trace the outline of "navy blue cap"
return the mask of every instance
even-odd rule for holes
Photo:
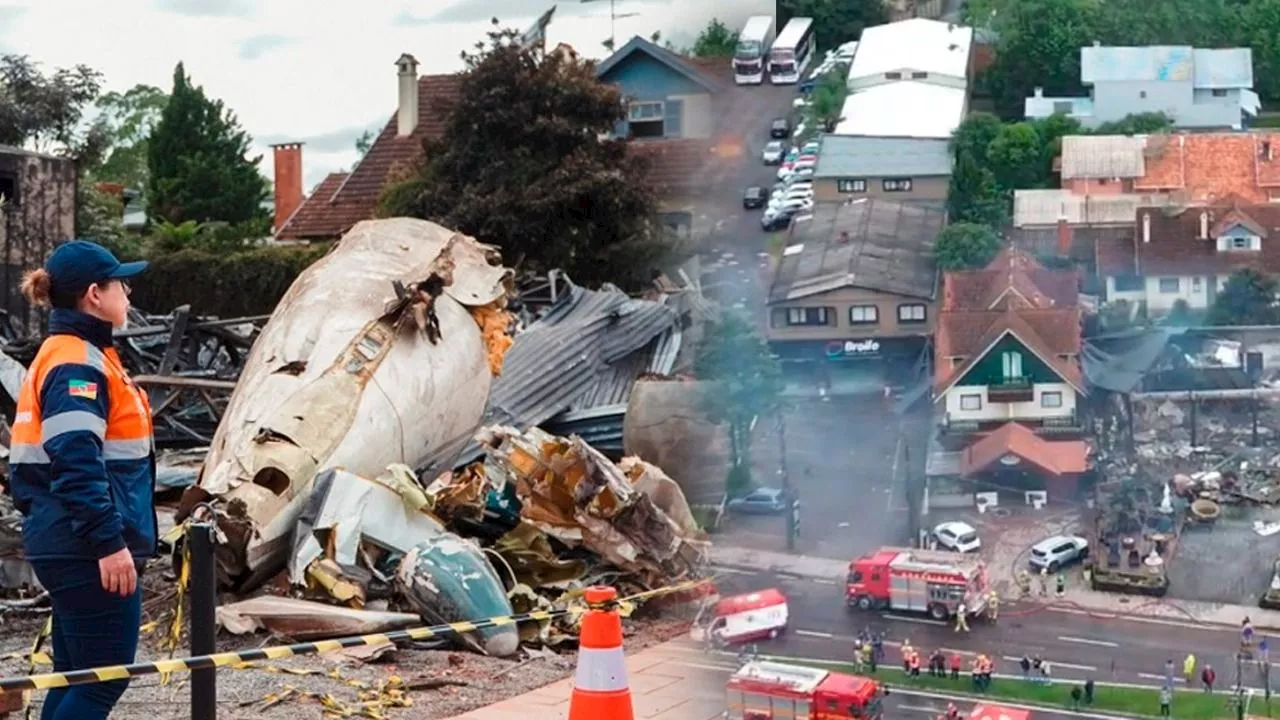
[[[79,293],[93,284],[113,279],[125,279],[138,275],[149,265],[147,261],[121,263],[109,250],[98,244],[83,240],[72,240],[58,246],[45,263],[45,268],[51,279],[51,286],[59,291]]]

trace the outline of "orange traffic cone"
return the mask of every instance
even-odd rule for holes
[[[589,609],[583,617],[581,625],[580,646],[568,720],[635,720],[631,695],[626,675],[621,618],[612,603],[618,598],[615,588],[594,585],[583,592]]]

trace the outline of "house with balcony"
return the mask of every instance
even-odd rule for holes
[[[1047,97],[1039,87],[1025,102],[1026,118],[1043,118],[1060,113],[1076,119],[1086,128],[1095,128],[1104,123],[1117,121],[1132,114],[1161,112],[1169,116],[1176,128],[1199,129],[1241,129],[1260,111],[1260,98],[1253,90],[1252,52],[1250,48],[1205,49],[1186,46],[1157,46],[1135,47],[1105,46],[1097,44],[1080,50],[1081,80],[1089,89],[1089,97]]]
[[[1088,445],[1079,439],[1085,429],[1080,410],[1087,391],[1080,368],[1081,314],[1078,299],[1079,274],[1074,270],[1049,269],[1021,250],[1005,249],[983,270],[944,273],[934,347],[934,402],[939,423],[929,474],[991,481],[991,476],[1003,476],[1005,485],[1062,497],[1074,493],[1078,477],[1087,467]],[[949,461],[935,461],[933,456],[946,457]]]

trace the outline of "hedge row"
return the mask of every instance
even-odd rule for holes
[[[263,248],[220,255],[200,250],[185,250],[150,258],[151,266],[134,286],[131,302],[148,313],[166,313],[183,304],[189,304],[193,315],[231,317],[270,314],[299,274],[326,253],[329,246],[325,244],[316,246]]]

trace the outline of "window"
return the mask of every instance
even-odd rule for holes
[[[1197,276],[1192,278],[1192,292],[1201,292],[1203,288],[1203,281],[1201,277]]]
[[[1041,408],[1060,408],[1063,404],[1063,397],[1061,392],[1056,391],[1042,393],[1041,398]]]
[[[898,318],[899,322],[908,323],[917,323],[926,321],[926,306],[923,304],[903,304],[898,306]]]
[[[1145,287],[1144,279],[1140,276],[1136,275],[1122,275],[1114,277],[1115,288],[1116,292],[1129,292],[1142,291]]]
[[[1147,96],[1147,94],[1145,90],[1139,92],[1139,97],[1144,100]]]
[[[1070,115],[1074,108],[1074,102],[1067,100],[1069,101],[1053,101],[1053,114],[1059,114]]]
[[[1180,289],[1180,279],[1176,277],[1160,277],[1158,284],[1159,292],[1163,294],[1169,294],[1178,293]]]
[[[898,80],[902,78],[901,72],[885,72],[885,78],[887,79],[894,80]]]
[[[21,200],[19,191],[20,187],[17,176],[6,173],[0,173],[0,197],[3,197],[3,204],[11,209],[17,207],[21,204]]]
[[[786,308],[786,324],[792,326],[824,326],[830,324],[830,309],[826,307],[810,307],[806,308]]]
[[[628,107],[628,115],[630,136],[634,138],[657,138],[664,137],[665,133],[664,119],[665,115],[665,104],[660,101],[632,101]]]
[[[913,79],[919,80],[920,79],[928,79],[928,72],[912,72],[911,77]]]
[[[837,188],[839,193],[862,193],[866,192],[866,179],[839,179],[837,182]]]
[[[1246,250],[1250,248],[1250,238],[1246,237],[1231,237],[1231,248],[1234,250]]]
[[[1211,90],[1212,97],[1227,97],[1227,90],[1220,88],[1215,88]]]
[[[853,324],[874,324],[878,322],[878,308],[874,305],[851,306],[849,312],[850,322]]]
[[[982,396],[979,394],[962,394],[960,397],[960,409],[966,411],[974,411],[981,410],[982,406]]]
[[[887,192],[909,192],[912,188],[912,181],[908,178],[887,178],[883,180],[883,190]]]
[[[1023,377],[1022,364],[1022,354],[1016,351],[1007,351],[1002,354],[1003,375],[1006,380],[1015,379],[1019,379]]]

